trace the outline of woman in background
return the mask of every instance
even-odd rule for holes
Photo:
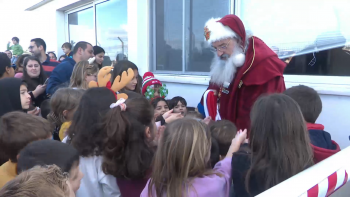
[[[29,56],[24,59],[23,68],[23,75],[22,79],[28,84],[28,90],[32,100],[32,104],[37,107],[39,107],[44,100],[47,99],[46,92],[46,86],[45,82],[47,78],[40,61],[39,59],[33,56]]]

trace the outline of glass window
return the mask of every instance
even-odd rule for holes
[[[182,44],[183,40],[183,36],[182,13],[182,6],[183,8],[182,0],[155,0],[155,10],[156,18],[155,16],[156,50],[156,70],[177,71],[182,71],[182,52],[183,48]]]
[[[211,18],[222,17],[230,13],[230,0],[184,0],[154,0],[155,14],[154,20],[155,28],[155,51],[154,59],[155,65],[154,70],[162,72],[176,71],[184,73],[209,72],[212,59],[214,56],[206,42],[203,35],[205,22]]]
[[[91,43],[93,46],[95,43],[94,30],[93,15],[93,11],[92,7],[90,7],[83,10],[80,10],[76,12],[68,14],[68,20],[69,36],[70,44],[71,42],[74,47],[74,44],[80,41],[85,41]]]
[[[126,57],[128,53],[128,36],[127,13],[127,0],[111,0],[109,1],[103,2],[95,5],[96,9],[96,29],[97,45],[102,47],[105,51],[106,58],[110,58],[111,61],[116,60],[116,56],[121,57]]]
[[[246,28],[252,31],[255,36],[259,37],[278,54],[281,59],[287,63],[285,74],[304,75],[348,76],[350,76],[350,70],[348,66],[350,61],[349,45],[350,43],[350,27],[348,23],[350,16],[348,9],[350,6],[350,1],[336,0],[331,0],[319,1],[315,0],[303,1],[302,4],[298,1],[290,1],[286,5],[285,2],[272,0],[259,1],[255,0],[240,0],[240,16]],[[289,9],[283,9],[287,6]]]
[[[186,56],[186,67],[185,71],[196,72],[209,72],[211,63],[214,56],[214,53],[211,51],[204,38],[204,24],[211,18],[217,18],[222,17],[230,13],[230,0],[191,0],[186,2],[186,10],[185,14],[186,24],[185,30],[186,30],[185,38]]]

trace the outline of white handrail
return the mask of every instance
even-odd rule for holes
[[[306,191],[310,189],[314,186],[322,181],[335,172],[341,169],[345,169],[349,174],[350,172],[350,146],[349,146],[336,154],[315,165],[311,167],[288,179],[281,183],[258,195],[257,197],[273,197],[277,196],[290,197],[297,197],[303,195]],[[350,178],[350,174],[349,175],[348,182]]]

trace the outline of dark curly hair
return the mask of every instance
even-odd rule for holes
[[[179,102],[180,102],[187,107],[187,103],[185,99],[183,97],[177,96],[173,98],[168,102],[169,108],[170,110],[174,108],[178,103]]]
[[[153,117],[153,108],[145,97],[139,97],[138,98],[128,99],[125,104],[127,106],[125,111],[122,111],[120,107],[116,107],[109,111],[105,118],[103,125],[100,132],[106,131],[108,138],[103,152],[104,158],[102,166],[103,172],[114,176],[120,178],[132,180],[145,178],[150,168],[153,158],[154,152],[145,135],[145,131],[148,126],[152,132],[154,128]]]
[[[73,118],[72,123],[67,132],[69,137],[68,143],[72,144],[79,152],[81,156],[85,157],[97,155],[96,156],[102,155],[104,142],[106,135],[106,131],[100,131],[99,128],[103,118],[110,108],[110,105],[116,101],[115,96],[112,91],[104,87],[99,88],[93,88],[86,90],[81,99],[78,107],[75,113]]]
[[[155,110],[156,106],[157,107],[158,102],[163,101],[168,105],[168,101],[165,99],[161,97],[155,97],[155,98],[151,100],[151,104]]]

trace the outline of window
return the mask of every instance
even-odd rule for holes
[[[69,31],[68,32],[69,40],[73,45],[77,42],[82,41],[86,41],[90,43],[94,46],[95,45],[102,47],[106,53],[103,65],[111,65],[111,61],[116,60],[117,55],[119,59],[125,59],[128,54],[128,31],[127,8],[127,0],[97,0],[92,3],[74,10],[67,13],[68,27]]]
[[[348,9],[350,6],[350,1],[334,0],[317,1],[313,0],[300,2],[298,1],[289,1],[288,5],[281,1],[267,0],[263,1],[249,0],[236,0],[238,3],[239,15],[247,29],[252,30],[255,36],[259,37],[277,53],[281,59],[289,63],[286,68],[285,74],[300,75],[348,76],[350,76],[349,62],[350,62],[350,29],[348,22],[350,15]]]
[[[118,53],[127,56],[128,52],[128,46],[127,11],[127,0],[111,0],[111,1],[100,3],[95,5],[96,9],[96,29],[97,45],[101,46],[106,52],[106,56],[109,56],[111,60],[115,60]]]
[[[94,33],[93,13],[93,9],[92,7],[88,7],[88,8],[75,12],[68,14],[68,19],[69,39],[70,43],[74,46],[74,44],[80,41],[86,41],[92,44],[96,43],[95,42]]]
[[[207,74],[210,70],[210,66],[214,53],[210,51],[209,47],[205,41],[203,34],[204,30],[203,30],[205,22],[211,18],[222,17],[230,13],[231,11],[231,0],[181,0],[153,0],[153,7],[154,8],[153,15],[153,44],[153,71],[160,73]]]

